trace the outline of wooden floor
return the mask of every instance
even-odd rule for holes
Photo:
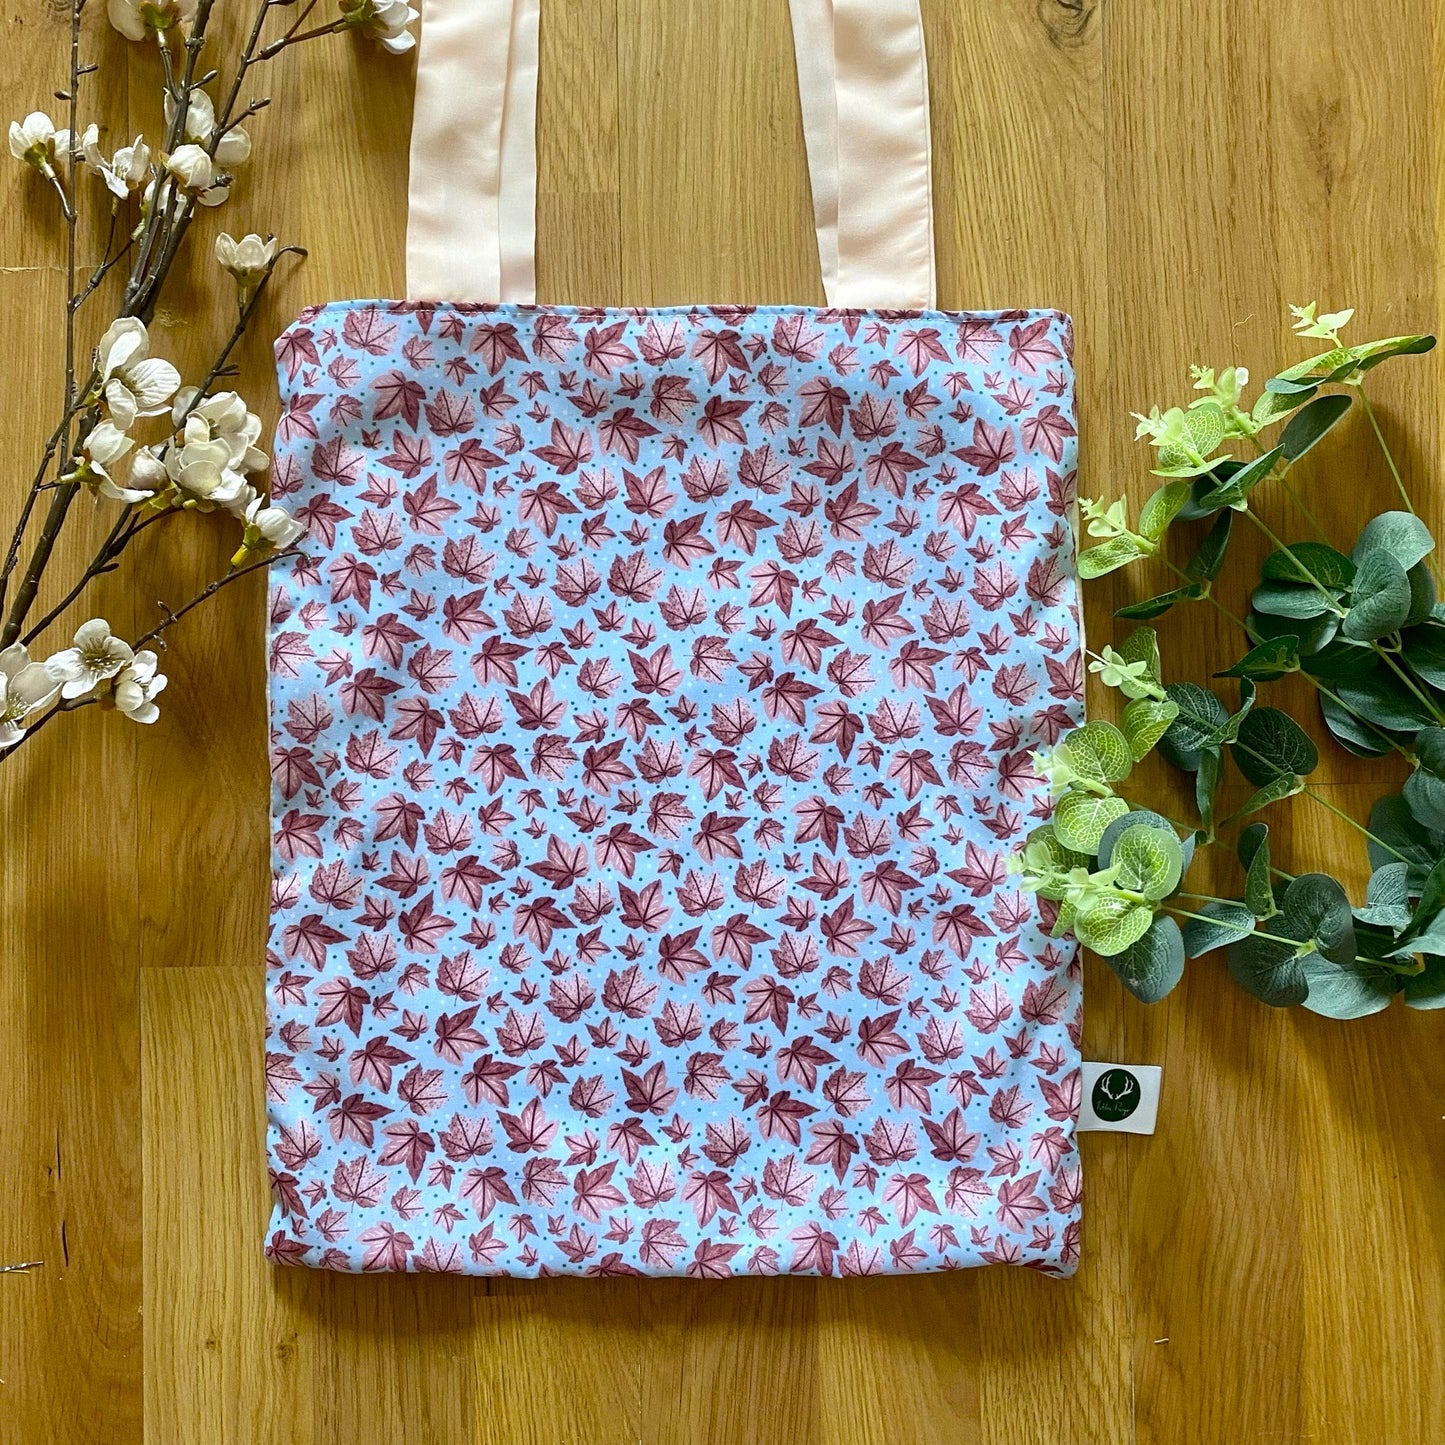
[[[1215,960],[1194,965],[1177,995],[1151,1011],[1090,961],[1085,1055],[1163,1064],[1164,1097],[1155,1137],[1087,1136],[1083,1268],[1071,1284],[996,1270],[913,1280],[511,1284],[279,1272],[263,1262],[262,949],[267,884],[261,587],[234,590],[173,632],[161,724],[147,731],[89,709],[4,764],[0,924],[0,1260],[44,1260],[43,1268],[0,1276],[0,1441],[283,1445],[1415,1445],[1445,1438],[1445,1070],[1441,1017],[1398,1010],[1351,1025],[1271,1011],[1242,996]],[[1190,360],[1247,363],[1257,374],[1306,353],[1286,338],[1284,303],[1358,306],[1361,336],[1440,328],[1442,16],[1428,0],[929,0],[941,303],[948,307],[1057,305],[1077,320],[1086,493],[1147,486],[1130,410],[1186,393]],[[785,0],[544,0],[539,293],[547,301],[646,304],[705,300],[821,302]],[[211,221],[180,289],[157,323],[160,349],[196,371],[230,325],[207,249],[212,228],[272,230],[310,248],[245,349],[244,391],[275,416],[268,341],[303,303],[400,291],[411,67],[370,48],[327,42],[280,58],[255,129],[261,160]],[[0,213],[0,430],[8,514],[59,392],[59,232],[40,187],[5,173]],[[1382,421],[1418,495],[1437,504],[1445,366],[1435,355],[1374,374]],[[180,527],[94,602],[119,630],[144,630],[156,603],[180,601],[222,563],[220,526]],[[64,82],[66,27],[59,0],[3,0],[2,114],[20,116]],[[1374,444],[1353,421],[1308,462],[1308,488],[1334,539],[1348,546],[1366,508],[1391,499]],[[115,145],[144,127],[155,137],[156,58],[114,39],[93,0],[94,83]],[[1274,830],[1286,861],[1316,861],[1360,881],[1357,839],[1303,799]],[[1236,647],[1201,609],[1165,620],[1166,657],[1201,679]],[[1362,816],[1370,776],[1327,748],[1331,797]],[[1090,590],[1090,630],[1109,637],[1109,608],[1147,583]],[[103,515],[77,525],[67,562],[90,556]]]

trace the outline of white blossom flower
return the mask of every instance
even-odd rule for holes
[[[112,420],[121,431],[129,431],[137,418],[163,415],[180,382],[179,372],[169,362],[148,356],[150,342],[146,326],[137,318],[118,318],[107,330],[97,347],[96,362]]]
[[[268,503],[265,498],[257,496],[250,501],[244,512],[245,527],[241,546],[231,560],[234,565],[240,565],[253,556],[258,557],[289,546],[305,533],[305,527],[294,519],[284,507]]]
[[[216,131],[216,119],[213,100],[204,90],[195,89],[190,94],[183,126],[183,139],[208,150]],[[251,141],[248,133],[240,126],[231,126],[214,147],[214,164],[223,169],[231,169],[247,161],[251,152]],[[168,127],[174,119],[176,103],[168,92],[164,99],[165,118]]]
[[[24,644],[16,643],[0,651],[0,749],[10,748],[23,737],[25,720],[52,700],[59,688],[44,663],[32,660]]]
[[[108,15],[113,27],[128,39],[137,41],[164,33],[179,22],[188,22],[194,18],[197,0],[108,0]]]
[[[100,496],[128,504],[148,500],[154,490],[120,486],[111,475],[109,468],[132,450],[134,444],[131,438],[107,419],[97,424],[88,435],[83,447],[84,457],[81,463],[67,478],[94,487]]]
[[[50,118],[43,112],[31,112],[23,121],[11,121],[9,128],[9,147],[13,157],[48,177],[54,176],[54,159],[69,147],[69,133],[63,130],[58,132]]]
[[[348,26],[360,29],[392,54],[402,54],[414,47],[417,41],[408,27],[418,19],[418,11],[402,0],[340,0],[340,8]]]
[[[67,700],[82,696],[92,691],[97,685],[114,677],[134,660],[134,655],[129,645],[113,635],[107,621],[98,618],[85,622],[75,633],[73,646],[50,657],[44,665],[52,680],[60,684],[61,696]]]
[[[174,425],[188,428],[188,440],[216,439],[225,442],[233,469],[245,474],[263,470],[269,465],[269,457],[254,445],[262,433],[262,423],[257,415],[249,411],[243,399],[234,390],[216,393],[197,403],[195,388],[184,388],[177,396],[171,412]],[[197,418],[206,423],[209,437],[197,436],[189,424]]]
[[[165,168],[186,191],[200,192],[212,187],[215,172],[212,159],[201,145],[193,143],[184,143],[166,158]]]
[[[263,239],[256,233],[246,234],[238,241],[224,231],[217,236],[215,251],[217,262],[236,279],[243,301],[247,299],[257,284],[268,272],[275,259],[279,244],[275,237]]]
[[[167,686],[167,676],[157,672],[157,655],[150,649],[142,649],[115,677],[113,699],[115,708],[134,721],[144,724],[154,723],[159,716],[159,710],[153,699]]]
[[[99,129],[93,122],[83,134],[80,142],[81,152],[87,165],[104,181],[108,189],[119,199],[124,199],[145,182],[148,175],[151,153],[142,136],[138,135],[130,145],[117,149],[108,161],[99,148]]]

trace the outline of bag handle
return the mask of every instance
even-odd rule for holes
[[[820,263],[828,303],[839,308],[929,309],[935,304],[930,125],[925,47],[918,0],[789,0]],[[406,290],[412,299],[535,301],[536,99],[540,0],[424,0],[411,145]]]

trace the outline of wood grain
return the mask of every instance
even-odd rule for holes
[[[1445,1438],[1445,1162],[1439,1022],[1401,1009],[1347,1026],[1255,1005],[1206,960],[1166,1004],[1145,1011],[1090,962],[1085,1053],[1164,1064],[1165,1095],[1155,1138],[1087,1137],[1084,1264],[1068,1286],[1014,1271],[856,1282],[487,1282],[333,1277],[266,1266],[261,1084],[266,839],[265,709],[258,582],[176,629],[163,722],[149,732],[87,713],[54,728],[4,767],[4,956],[0,974],[0,1155],[6,1162],[0,1260],[43,1259],[42,1269],[0,1277],[0,1441],[406,1445],[882,1445],[1181,1445],[1220,1440],[1418,1442]],[[1201,7],[1180,1],[928,0],[942,305],[1060,305],[1076,317],[1085,492],[1147,489],[1126,410],[1181,394],[1189,361],[1242,361],[1261,375],[1291,353],[1281,318],[1290,299],[1359,306],[1362,333],[1439,328],[1443,187],[1438,127],[1445,31],[1438,5],[1382,0]],[[544,0],[538,270],[546,300],[603,303],[821,301],[784,0]],[[209,218],[157,336],[193,374],[226,334],[230,303],[207,258],[213,230],[272,229],[312,254],[276,291],[242,358],[245,391],[274,413],[267,342],[301,305],[331,297],[400,292],[410,69],[365,46],[326,43],[281,58],[267,82],[276,102],[254,125],[261,157],[219,218]],[[7,366],[0,455],[30,457],[58,389],[56,230],[43,194],[10,171],[0,229],[0,329]],[[136,631],[211,573],[226,549],[218,527],[153,528],[128,580],[104,579],[93,607]],[[1432,357],[1377,372],[1377,409],[1414,490],[1439,524],[1440,364]],[[1336,541],[1392,496],[1377,448],[1354,418],[1306,464],[1312,503]],[[5,114],[24,114],[62,80],[66,23],[53,2],[5,0]],[[114,143],[153,121],[157,58],[112,37],[98,5],[86,24]],[[1356,836],[1301,799],[1275,823],[1283,856],[1361,876]],[[1200,608],[1164,620],[1165,653],[1198,677],[1230,657],[1228,630]],[[1363,817],[1380,776],[1330,749],[1323,777],[1337,806]],[[1148,585],[1133,577],[1090,589],[1089,631],[1110,636],[1110,608]],[[62,561],[79,567],[103,522],[85,515]],[[1286,504],[1272,505],[1271,526],[1298,528]]]

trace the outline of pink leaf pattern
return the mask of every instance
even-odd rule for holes
[[[1080,718],[1081,671],[1069,509],[1075,449],[1069,320],[1057,313],[864,313],[792,308],[593,309],[364,303],[312,309],[276,345],[286,423],[277,436],[277,472],[311,530],[300,559],[276,570],[270,614],[274,868],[267,1065],[275,1261],[332,1268],[486,1274],[861,1275],[1005,1262],[1069,1274],[1078,1255],[1079,970],[1002,867],[1010,844],[1048,812],[1029,755]]]

